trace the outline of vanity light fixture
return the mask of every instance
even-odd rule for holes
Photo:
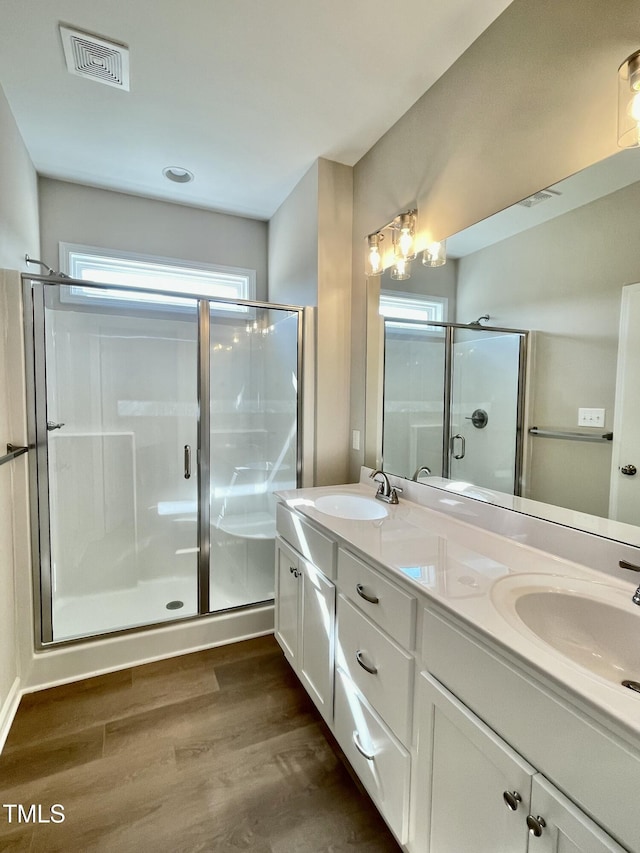
[[[446,240],[433,242],[423,251],[422,262],[426,267],[438,267],[444,265],[446,262]]]
[[[391,276],[401,281],[409,277],[409,261],[415,258],[415,235],[417,216],[417,211],[413,209],[400,214],[377,231],[367,236],[367,245],[366,276],[379,276],[384,270],[384,263],[380,247],[385,231],[391,231],[392,237],[394,270],[396,274]]]
[[[618,71],[618,146],[622,148],[631,148],[640,146],[640,50],[637,50],[624,60]]]

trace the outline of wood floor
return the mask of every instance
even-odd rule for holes
[[[258,853],[398,853],[399,849],[382,819],[346,768],[322,720],[286,662],[273,637],[266,637],[138,667],[24,696],[0,762],[0,851],[39,853],[148,853],[177,853],[251,851]],[[9,804],[40,805],[42,818],[49,818],[52,803],[64,806],[64,823],[18,823],[17,808],[7,809]]]

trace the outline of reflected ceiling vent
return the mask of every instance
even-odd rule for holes
[[[541,203],[542,203],[562,194],[556,190],[546,189],[537,192],[517,203],[520,205],[529,208],[536,206]]]
[[[73,29],[61,24],[60,31],[68,71],[72,74],[91,79],[129,92],[129,52],[127,46],[103,39],[87,33]]]

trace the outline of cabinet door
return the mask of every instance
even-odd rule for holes
[[[299,599],[300,573],[297,555],[278,538],[276,542],[276,559],[275,636],[290,662],[295,667],[298,657],[299,619]]]
[[[540,835],[530,834],[529,853],[626,853],[623,849],[575,805],[562,794],[542,776],[539,774],[533,778],[531,805],[531,814],[540,824],[540,817],[544,822],[544,826],[533,830]]]
[[[327,722],[331,723],[333,716],[334,670],[335,585],[311,564],[300,558],[301,605],[300,642],[298,652],[298,669],[300,678]]]
[[[418,750],[422,771],[422,784],[418,784],[413,806],[417,815],[424,814],[423,820],[418,819],[413,850],[439,853],[526,853],[528,840],[526,817],[529,813],[531,780],[535,770],[433,678],[425,673],[420,675],[419,739]]]

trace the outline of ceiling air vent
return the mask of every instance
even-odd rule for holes
[[[88,78],[129,92],[129,52],[127,46],[103,39],[87,33],[72,29],[61,24],[60,30],[68,72],[72,74]]]
[[[541,203],[549,200],[557,196],[561,195],[561,193],[555,190],[546,189],[539,191],[517,203],[520,205],[529,208],[533,207]]]

